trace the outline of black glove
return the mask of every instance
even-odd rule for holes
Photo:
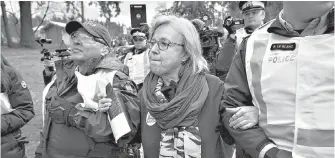
[[[225,18],[223,25],[224,28],[227,29],[228,33],[231,34],[235,34],[235,30],[232,29],[233,24],[232,21],[233,20],[231,16],[227,16],[229,17]]]
[[[65,124],[69,126],[72,125],[72,126],[75,125],[76,119],[75,121],[76,117],[74,117],[73,116],[76,116],[76,113],[77,115],[79,111],[76,107],[75,109],[75,104],[74,104],[63,99],[57,96],[56,96],[52,98],[51,103],[51,108],[47,110],[52,121],[59,124]],[[72,116],[73,117],[69,117],[70,116]]]

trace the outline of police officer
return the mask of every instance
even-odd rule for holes
[[[130,33],[132,36],[132,40],[134,44],[134,46],[127,50],[125,51],[127,52],[123,58],[120,59],[123,60],[124,64],[128,66],[129,70],[129,75],[130,79],[134,81],[140,90],[142,86],[144,79],[148,73],[149,71],[149,65],[148,52],[147,41],[149,34],[149,28],[148,24],[142,24],[140,28],[133,28]]]
[[[259,107],[259,127],[274,144],[262,144],[264,151],[260,151],[265,154],[265,150],[272,150],[273,157],[282,158],[302,157],[307,158],[329,158],[334,157],[334,64],[334,2],[330,1],[325,2],[319,1],[303,2],[283,1],[283,9],[275,19],[262,26],[243,40],[237,53],[234,58],[224,85],[225,89],[223,103],[228,106],[248,106],[253,105]],[[255,143],[256,137],[247,137],[244,132],[249,130],[245,130],[240,133],[229,132],[237,139],[242,139],[246,142],[240,144],[243,148],[247,150],[249,146],[259,146]]]
[[[224,27],[229,34],[218,56],[218,60],[216,66],[216,75],[221,78],[220,79],[224,81],[229,70],[230,64],[231,66],[231,61],[233,57],[243,38],[250,35],[253,31],[262,25],[265,17],[265,10],[266,2],[256,1],[240,1],[238,5],[242,13],[244,23],[244,27],[234,31],[234,27],[237,27],[232,25],[227,25],[227,20],[232,19],[230,18],[225,20],[225,24]]]

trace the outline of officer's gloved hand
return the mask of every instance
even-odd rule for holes
[[[265,153],[264,158],[281,158],[280,153],[284,151],[277,148],[278,147],[274,147],[270,149]]]
[[[79,110],[74,106],[77,105],[70,102],[69,102],[58,96],[56,96],[52,98],[51,102],[51,106],[48,110],[49,115],[52,121],[59,124],[65,124],[69,126],[72,125],[73,127],[76,123],[75,117],[73,116],[79,115]],[[69,117],[70,116],[72,117]]]
[[[223,26],[228,32],[230,34],[235,34],[236,32],[235,28],[234,30],[233,28],[233,24],[232,20],[233,20],[231,16],[227,16],[229,17],[226,17],[224,21]]]

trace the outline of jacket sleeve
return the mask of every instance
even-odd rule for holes
[[[33,103],[31,95],[29,89],[28,89],[26,84],[22,79],[20,75],[11,68],[10,67],[9,75],[11,79],[12,87],[10,91],[8,93],[8,98],[11,105],[12,109],[16,109],[15,110],[9,113],[1,115],[1,135],[5,135],[19,129],[29,122],[34,116],[35,115],[33,107]]]
[[[266,136],[263,130],[257,125],[252,128],[245,130],[234,129],[229,126],[229,120],[233,114],[226,111],[225,112],[225,108],[232,107],[249,106],[253,106],[252,99],[248,85],[245,68],[245,52],[246,38],[241,44],[239,51],[235,56],[224,84],[224,96],[223,94],[220,110],[221,116],[221,120],[231,136],[235,139],[236,143],[242,147],[245,151],[253,157],[263,157],[266,155],[270,157],[274,156],[278,150],[276,146]]]
[[[135,136],[139,127],[140,118],[139,107],[139,101],[137,96],[137,92],[135,84],[127,79],[120,77],[115,76],[113,88],[116,95],[120,101],[124,104],[128,111],[125,114],[131,123],[130,128],[131,132],[124,136],[119,139],[118,143],[129,143]],[[79,117],[80,121],[75,121],[75,126],[82,130],[89,136],[95,138],[103,137],[108,136],[113,137],[112,129],[111,129],[107,114],[106,112],[81,111],[77,111],[79,112]]]
[[[217,58],[216,67],[216,76],[217,76],[223,81],[225,81],[227,75],[232,62],[233,58],[236,53],[236,40],[231,38],[229,35],[223,46],[220,50],[220,52]]]

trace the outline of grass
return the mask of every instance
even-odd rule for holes
[[[42,92],[44,88],[44,84],[42,74],[43,66],[40,60],[42,56],[40,53],[41,49],[17,48],[10,48],[2,46],[1,48],[1,52],[3,55],[18,72],[20,73],[27,84],[32,96],[34,104],[35,117],[27,124],[22,128],[22,132],[24,136],[26,136],[29,142],[26,146],[26,156],[29,158],[33,158],[36,149],[39,143],[40,137],[40,133],[42,130],[42,110],[41,106],[42,100]],[[48,49],[52,50],[51,49],[50,45]]]

